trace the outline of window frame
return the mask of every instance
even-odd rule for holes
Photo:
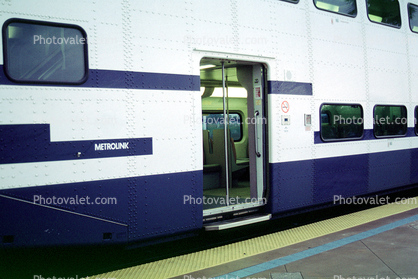
[[[408,133],[408,110],[406,106],[404,105],[390,105],[380,104],[376,104],[373,108],[373,134],[376,139],[389,138],[406,137]],[[376,121],[376,111],[375,113],[376,107],[380,107],[378,106],[387,107],[404,107],[405,109],[405,113],[407,121],[406,126],[405,133],[401,135],[396,134],[394,135],[386,135],[380,136],[382,135],[376,135],[376,129],[375,131]]]
[[[294,4],[297,4],[301,1],[299,0],[281,0],[279,1],[286,2]]]
[[[88,51],[88,39],[87,34],[84,29],[80,26],[72,24],[52,22],[46,21],[33,20],[18,18],[10,18],[3,23],[2,30],[3,61],[3,69],[5,74],[8,79],[16,83],[23,84],[28,84],[63,85],[79,85],[85,83],[88,79],[89,74]],[[11,23],[20,23],[53,27],[65,28],[78,30],[84,38],[83,48],[84,62],[84,75],[80,80],[76,81],[58,81],[26,80],[16,79],[9,73],[8,68],[8,64],[9,60],[8,55],[7,28]]]
[[[325,9],[318,7],[316,3],[318,1],[316,0],[312,0],[314,5],[316,9],[327,12],[340,15],[347,16],[352,18],[356,18],[358,14],[357,4],[357,0],[353,0],[355,4],[356,12],[356,14],[354,15],[347,14],[345,13],[337,12]]]
[[[411,32],[416,33],[418,33],[418,31],[413,31],[412,27],[411,26],[410,11],[410,6],[415,6],[418,11],[418,6],[417,4],[409,3],[407,5],[408,20],[409,30],[410,28]],[[418,25],[417,26],[418,28]]]
[[[368,1],[370,0],[367,0],[365,1],[366,5],[366,9],[367,17],[371,23],[378,24],[385,26],[392,27],[392,28],[401,29],[402,27],[402,17],[401,6],[399,2],[399,0],[396,0],[398,4],[399,10],[400,25],[399,26],[393,25],[386,23],[384,23],[372,20],[369,15],[370,14],[369,12]]]
[[[323,142],[337,142],[352,141],[361,140],[363,139],[365,134],[364,115],[364,111],[363,106],[359,103],[322,103],[319,108],[320,122],[320,132],[319,130],[320,137]],[[362,122],[361,124],[362,128],[362,132],[361,136],[357,137],[341,138],[329,139],[325,139],[323,136],[322,131],[322,121],[323,123],[322,116],[322,107],[326,105],[343,106],[359,106],[361,110],[361,116]],[[328,112],[327,114],[329,118],[330,125],[332,120],[331,117],[333,115],[328,115]]]

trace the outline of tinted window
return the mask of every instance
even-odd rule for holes
[[[5,23],[3,27],[4,59],[4,64],[6,72],[9,78],[17,82],[36,83],[81,83],[87,78],[87,41],[85,32],[79,27],[71,25],[63,25],[33,21],[19,20],[12,20]]]
[[[326,141],[327,140],[331,140],[354,139],[362,137],[364,128],[363,123],[363,111],[361,105],[353,104],[355,105],[347,104],[325,104],[321,106],[321,138]]]
[[[412,4],[408,4],[408,7],[409,23],[411,31],[416,32],[418,33],[418,6]]]
[[[351,16],[355,17],[357,14],[356,0],[314,0],[314,3],[317,8],[320,9],[333,12]]]
[[[223,113],[211,113],[209,114],[203,114],[202,118],[202,122],[203,130],[209,130],[209,135],[213,140],[213,130],[224,129],[225,120]],[[241,141],[242,137],[242,123],[241,116],[237,113],[231,113],[229,119],[229,127],[231,135],[235,142]]]
[[[405,106],[384,106],[380,105],[374,107],[374,135],[377,137],[393,136],[400,135],[405,135],[407,131],[407,111]]]
[[[388,25],[399,28],[401,25],[401,20],[399,4],[398,0],[367,0],[368,15],[369,19],[374,22]]]

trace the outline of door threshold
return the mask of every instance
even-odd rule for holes
[[[262,202],[257,202],[253,203],[249,203],[241,204],[230,206],[220,207],[209,209],[207,209],[203,210],[203,217],[207,217],[212,215],[216,215],[226,213],[234,212],[242,210],[260,207],[266,205]]]
[[[206,231],[216,231],[233,228],[265,221],[270,220],[272,215],[270,214],[257,214],[259,215],[254,215],[237,218],[223,221],[215,222],[204,225]]]

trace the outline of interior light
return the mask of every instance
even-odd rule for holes
[[[228,90],[228,97],[233,98],[247,98],[247,91],[245,88],[239,87],[229,87]],[[223,95],[223,91],[221,87],[216,87],[211,97],[222,97]]]
[[[229,97],[243,98],[247,98],[247,90],[245,88],[237,87],[230,87],[229,90]]]
[[[7,29],[8,33],[8,37],[9,39],[18,38],[21,30],[20,28],[15,26],[9,25]]]
[[[381,17],[374,15],[370,14],[368,15],[371,21],[377,22],[381,23],[382,21],[382,17]]]
[[[333,5],[328,3],[317,1],[316,4],[317,8],[323,9],[326,10],[335,12],[339,12],[339,6]]]
[[[212,64],[208,64],[206,65],[201,65],[200,68],[201,70],[206,69],[213,68],[217,66]]]

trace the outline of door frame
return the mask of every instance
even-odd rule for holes
[[[268,149],[268,87],[268,64],[265,57],[256,60],[252,55],[250,59],[231,59],[231,57],[220,57],[220,56],[206,55],[200,57],[199,64],[200,65],[202,59],[211,59],[214,61],[233,61],[245,66],[252,66],[254,72],[254,66],[259,66],[262,72],[261,75],[257,77],[257,83],[254,79],[255,75],[253,71],[251,81],[253,85],[251,93],[254,97],[255,87],[261,88],[260,97],[262,97],[257,99],[253,97],[252,108],[255,112],[256,102],[258,103],[258,109],[262,108],[262,112],[260,116],[264,123],[261,126],[260,138],[262,158],[261,162],[257,162],[258,166],[257,176],[257,180],[262,181],[261,184],[257,183],[256,188],[256,194],[251,187],[251,197],[256,196],[257,201],[253,202],[245,203],[207,209],[203,211],[203,217],[244,210],[254,208],[261,207],[267,204],[268,184],[268,162],[269,158]],[[255,115],[248,114],[248,118]],[[200,111],[202,114],[202,105]],[[261,180],[258,179],[261,175]]]

